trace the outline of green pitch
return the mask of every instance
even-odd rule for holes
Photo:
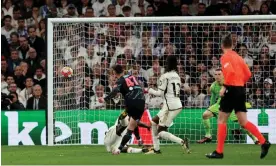
[[[205,153],[212,152],[215,148],[216,144],[192,144],[191,146],[192,154],[184,154],[180,146],[173,145],[161,146],[162,154],[158,155],[132,154],[121,154],[117,156],[112,155],[105,152],[105,148],[102,146],[56,146],[52,147],[42,146],[26,146],[14,147],[2,146],[2,164],[6,165],[10,164],[14,165],[18,164],[25,165],[46,165],[50,164],[55,165],[91,165],[95,164],[110,165],[121,165],[125,164],[132,165],[189,165],[193,164],[202,165],[212,165],[216,164],[225,165],[269,165],[276,164],[276,151],[273,144],[271,147],[270,152],[264,160],[259,159],[260,151],[260,146],[254,145],[246,145],[230,144],[225,146],[225,159],[213,160],[205,158]]]

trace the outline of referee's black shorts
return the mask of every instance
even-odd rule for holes
[[[139,122],[143,114],[145,106],[145,100],[139,99],[125,99],[126,112],[129,114],[127,115],[131,117],[135,120]]]
[[[240,86],[226,86],[226,90],[224,95],[221,99],[220,104],[220,111],[228,113],[231,113],[234,109],[235,113],[240,112],[247,112],[245,104],[246,102],[246,97],[245,88]]]

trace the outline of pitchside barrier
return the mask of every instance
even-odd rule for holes
[[[74,145],[90,145],[103,144],[105,133],[109,127],[113,125],[120,112],[119,110],[86,110],[86,116],[79,116],[78,112],[74,110],[58,111],[58,117],[63,117],[69,113],[73,119],[78,117],[79,121],[73,120],[68,121],[63,118],[56,119],[55,123],[56,129],[62,134],[55,136],[55,144],[66,144],[69,142]],[[2,145],[11,145],[15,146],[20,145],[46,145],[46,121],[44,109],[39,111],[1,111],[1,118],[2,119],[1,126],[1,139]],[[169,130],[173,134],[177,136],[185,136],[194,142],[199,139],[204,135],[204,131],[201,117],[204,110],[202,109],[184,109],[181,113],[174,121]],[[264,133],[271,143],[276,143],[276,109],[250,109],[248,112],[248,119],[256,125],[262,133]],[[240,126],[237,123],[229,121],[228,126],[228,143],[242,143],[253,144],[252,140],[243,133],[239,133]],[[146,129],[140,129],[141,136],[144,140],[145,144],[152,144],[151,132]],[[151,117],[157,114],[158,110],[146,110],[142,118],[142,121],[149,124]],[[216,126],[217,128],[216,118],[212,118],[212,123],[213,143],[216,143]],[[134,138],[129,144],[136,144],[137,142]],[[162,143],[170,144],[170,142],[164,142]]]

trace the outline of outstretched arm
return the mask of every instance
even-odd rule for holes
[[[117,95],[118,92],[120,92],[120,88],[118,86],[112,89],[112,91],[108,94],[109,95],[105,97],[104,100],[107,101],[113,98]]]
[[[157,91],[151,88],[150,88],[148,92],[150,93],[148,94],[151,94],[155,96],[160,96],[164,95],[164,90],[158,89]]]
[[[148,93],[156,96],[163,96],[166,88],[167,88],[167,81],[168,81],[164,76],[163,74],[160,78],[159,82],[158,89],[157,91],[151,88],[150,88],[148,92],[150,92]]]
[[[109,100],[113,98],[117,95],[118,92],[119,94],[122,85],[123,85],[124,80],[123,79],[119,79],[114,86],[114,87],[110,93],[104,98],[105,101]]]

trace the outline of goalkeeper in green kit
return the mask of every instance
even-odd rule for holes
[[[212,141],[211,130],[210,118],[215,117],[219,116],[218,115],[220,105],[220,101],[221,99],[219,94],[220,90],[223,85],[223,77],[221,69],[216,69],[215,72],[214,76],[215,78],[215,82],[213,82],[210,88],[211,92],[210,106],[203,114],[203,122],[205,129],[205,135],[202,139],[197,141],[197,143],[201,143],[210,142]],[[256,137],[255,137],[250,133],[246,130],[245,131],[249,137],[253,140],[255,144],[259,144],[259,142]],[[238,122],[238,120],[236,116],[234,110],[230,115],[230,120],[234,122]],[[246,108],[251,108],[251,107],[250,103],[244,103],[246,104]]]

